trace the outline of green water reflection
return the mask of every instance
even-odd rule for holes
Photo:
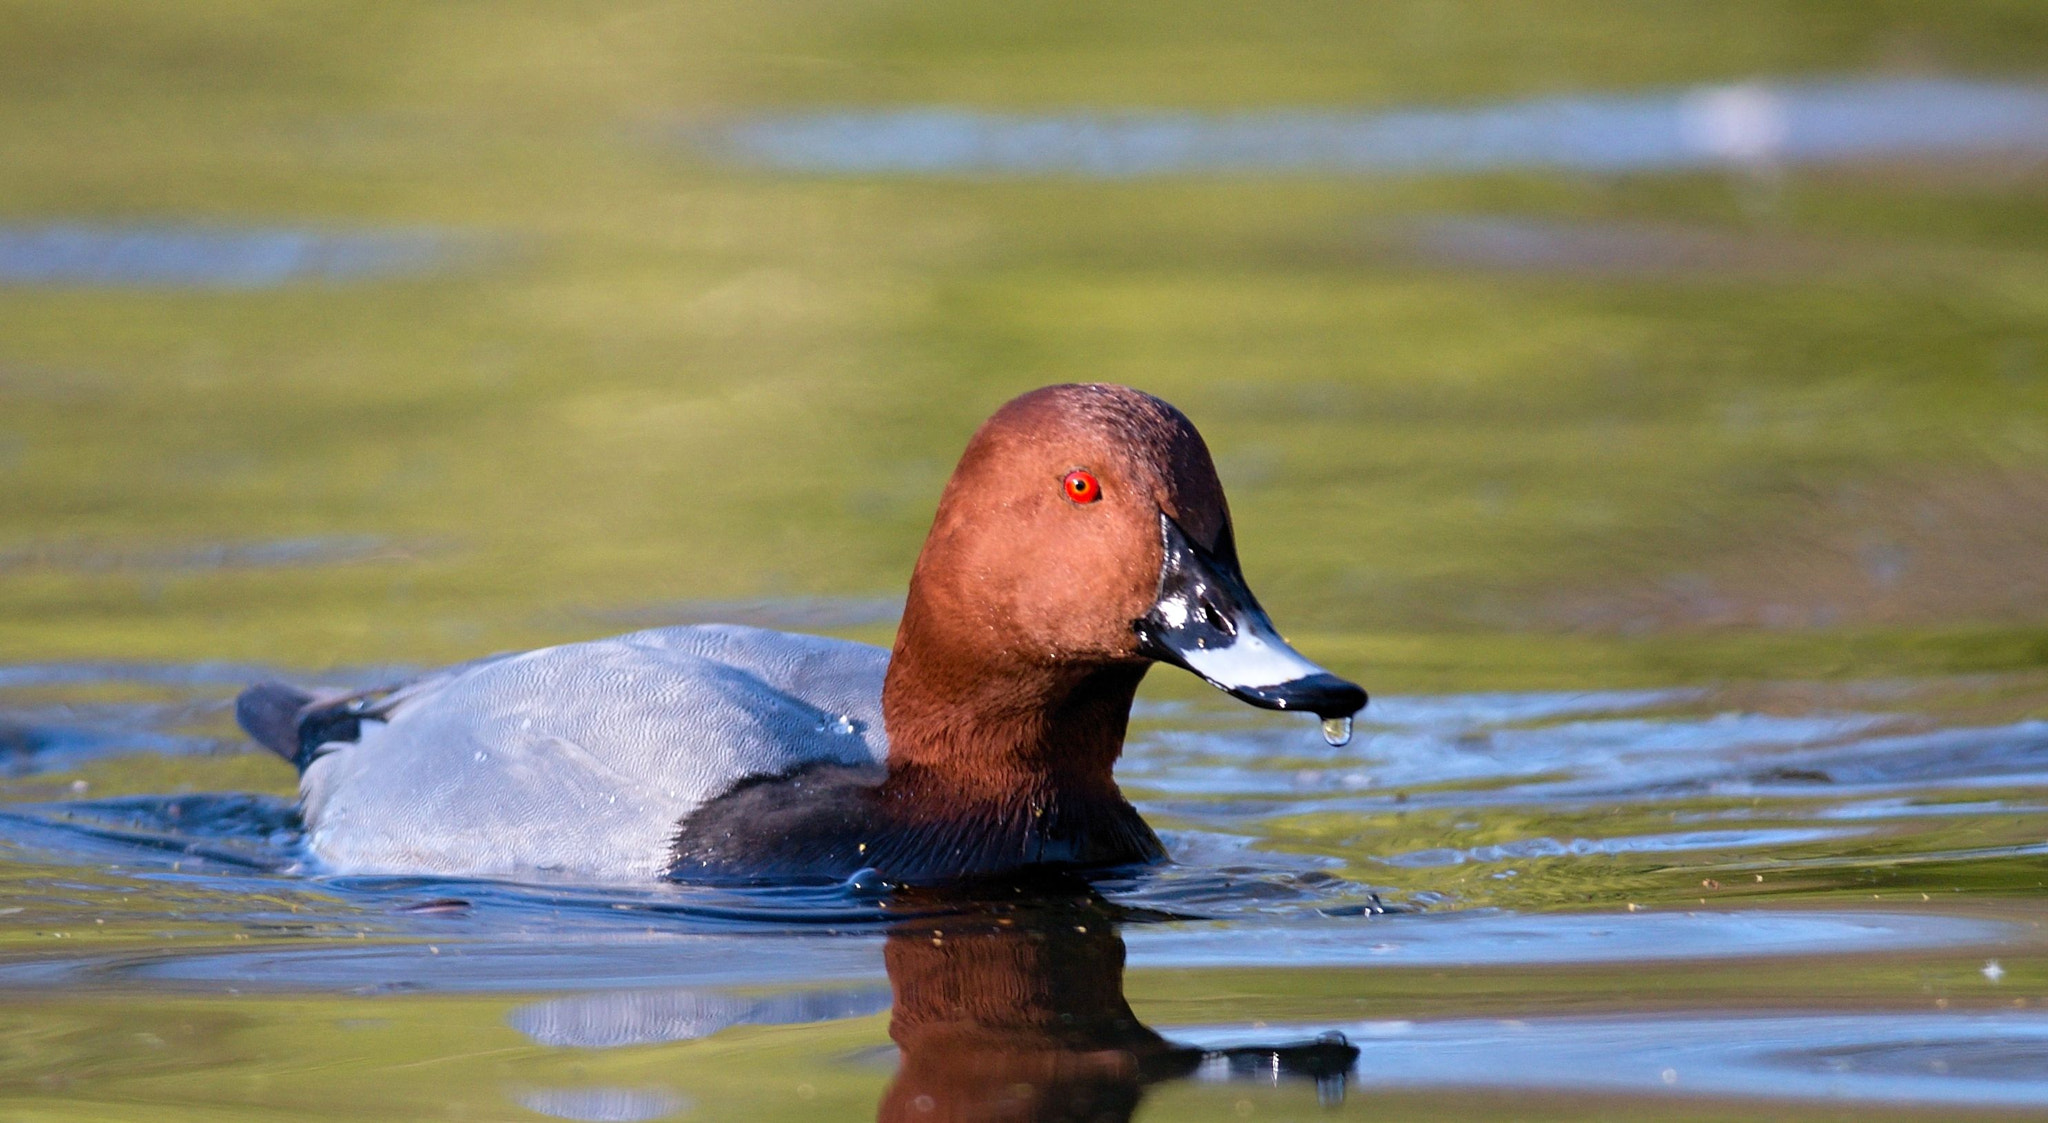
[[[0,215],[5,221],[435,231],[495,248],[418,278],[236,290],[10,286],[0,293],[0,649],[10,657],[253,658],[304,666],[440,658],[603,631],[605,614],[690,601],[801,594],[871,597],[899,589],[952,456],[990,407],[1023,388],[1064,379],[1126,380],[1174,399],[1205,428],[1235,501],[1247,567],[1283,623],[1391,687],[1992,669],[2040,663],[2048,592],[2036,573],[2048,503],[2048,236],[2038,164],[2021,157],[1684,175],[1194,178],[1099,182],[767,178],[718,170],[666,140],[664,127],[762,106],[864,104],[1260,106],[1470,104],[1570,89],[1617,92],[1762,75],[1884,72],[1906,57],[1941,73],[2030,81],[2047,30],[2029,5],[1746,6],[1707,13],[1560,3],[1307,5],[1255,15],[1203,7],[1021,17],[994,6],[843,5],[828,16],[702,5],[636,5],[602,18],[538,9],[411,14],[346,4],[90,14],[74,5],[10,4],[0,98]],[[1497,268],[1436,250],[1447,222],[1473,236],[1519,223],[1567,246],[1556,268]]]

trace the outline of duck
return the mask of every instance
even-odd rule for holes
[[[479,659],[369,690],[335,691],[264,681],[240,693],[234,709],[244,731],[299,769],[298,808],[307,867],[327,875],[398,875],[540,882],[770,884],[824,880],[910,885],[961,883],[1031,871],[1124,869],[1162,862],[1166,851],[1113,779],[1136,691],[1153,664],[1173,664],[1254,707],[1347,719],[1368,704],[1365,690],[1303,657],[1283,639],[1242,576],[1227,502],[1207,445],[1186,415],[1160,398],[1121,385],[1063,383],[1007,401],[973,434],[947,484],[912,572],[893,648],[734,625],[673,626]]]

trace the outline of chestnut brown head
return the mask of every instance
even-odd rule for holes
[[[1239,573],[1227,504],[1205,442],[1184,414],[1158,398],[1119,385],[1057,385],[1027,393],[1003,406],[976,432],[946,488],[914,573],[898,653],[913,632],[927,656],[976,667],[1070,667],[1081,670],[1156,660],[1187,667],[1220,688],[1256,705],[1346,717],[1366,704],[1365,692],[1302,658],[1281,640]]]

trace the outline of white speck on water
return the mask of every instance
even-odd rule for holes
[[[1731,164],[1765,164],[1775,161],[1791,139],[1786,98],[1769,87],[1753,84],[1698,89],[1684,99],[1680,109],[1680,132],[1695,150]]]
[[[1982,969],[1983,976],[1991,983],[1998,984],[2006,973],[2001,964],[1996,960],[1989,960]]]
[[[483,750],[476,750],[473,755],[474,762],[482,763],[488,760],[488,753]]]
[[[1353,719],[1348,716],[1323,719],[1321,726],[1322,735],[1327,744],[1333,747],[1340,747],[1349,743],[1352,735]]]

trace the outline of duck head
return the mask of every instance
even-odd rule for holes
[[[899,742],[896,711],[913,709],[904,689],[914,675],[919,689],[967,712],[1007,712],[1018,718],[1122,705],[1112,724],[1118,745],[1135,685],[1151,662],[1165,662],[1190,670],[1221,690],[1256,706],[1346,718],[1367,704],[1365,691],[1299,655],[1279,634],[1240,572],[1227,503],[1206,443],[1184,414],[1155,396],[1113,385],[1060,385],[1029,392],[1003,406],[976,432],[944,491],[936,518],[915,569],[885,696],[893,745]]]

